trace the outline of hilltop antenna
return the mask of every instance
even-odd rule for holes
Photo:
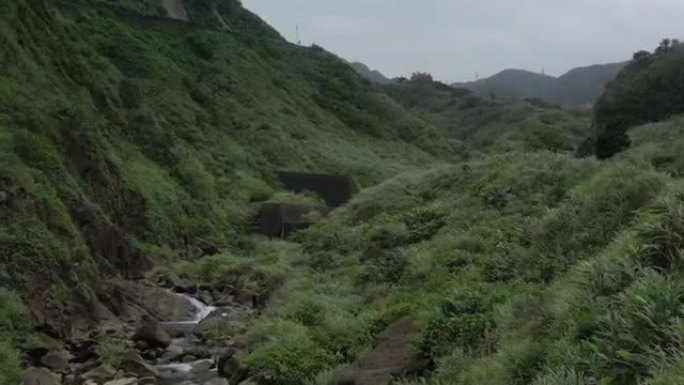
[[[296,43],[297,45],[301,45],[301,43],[299,31],[299,26],[297,23],[296,28]]]
[[[477,72],[475,72],[475,80],[479,80],[479,73]]]

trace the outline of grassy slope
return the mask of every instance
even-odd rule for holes
[[[406,380],[406,384],[661,384],[681,382],[681,320],[684,297],[680,251],[684,209],[677,156],[683,143],[674,133],[684,129],[682,118],[634,131],[636,146],[623,156],[606,163],[542,151],[492,156],[469,163],[470,170],[457,165],[401,175],[365,192],[318,225],[297,235],[295,243],[258,243],[255,260],[226,255],[202,260],[178,269],[203,279],[219,279],[240,262],[259,270],[263,282],[286,282],[272,297],[269,308],[250,328],[247,361],[281,384],[296,384],[309,377],[312,383],[326,384],[335,368],[367,349],[377,331],[401,314],[412,314],[421,321],[422,331],[415,348],[427,368],[420,380]]]
[[[7,279],[25,281],[19,264],[31,260],[38,275],[42,263],[59,273],[60,266],[73,270],[73,258],[89,259],[68,212],[75,206],[87,205],[101,218],[121,227],[140,245],[190,249],[194,241],[209,240],[227,247],[242,235],[250,202],[268,199],[273,190],[275,169],[318,170],[353,174],[362,185],[372,185],[400,171],[434,163],[437,156],[458,156],[437,129],[415,118],[377,92],[338,59],[320,49],[295,47],[286,43],[262,22],[242,9],[226,6],[224,19],[231,24],[232,33],[222,32],[208,25],[185,25],[161,19],[142,18],[123,8],[97,7],[90,0],[57,7],[20,1],[2,4],[3,65],[0,86],[0,135],[3,165],[0,176],[3,188],[17,198],[26,210],[3,210],[3,248],[18,254],[2,263],[10,264]],[[408,120],[421,135],[413,145],[403,141],[397,133]],[[189,246],[180,241],[182,237],[190,238]],[[26,245],[25,253],[17,246]]]

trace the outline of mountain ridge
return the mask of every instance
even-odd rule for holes
[[[597,64],[574,68],[562,75],[557,77],[519,69],[506,69],[490,77],[470,82],[455,83],[451,86],[469,89],[478,94],[482,95],[493,93],[500,96],[522,98],[538,98],[550,103],[558,104],[569,107],[579,107],[587,105],[593,105],[603,91],[607,83],[614,79],[627,62]]]

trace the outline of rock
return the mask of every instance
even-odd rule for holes
[[[196,361],[190,364],[194,373],[201,373],[209,371],[214,365],[214,361],[210,359],[206,359],[202,360]]]
[[[185,350],[183,347],[176,345],[170,345],[166,350],[162,356],[162,359],[168,362],[177,361],[181,359],[185,354]]]
[[[235,300],[234,297],[230,294],[220,294],[216,296],[215,297],[214,301],[210,304],[215,307],[228,307],[235,304]]]
[[[139,377],[146,377],[150,376],[155,377],[159,377],[160,374],[158,370],[143,360],[143,358],[136,354],[129,354],[131,355],[122,361],[121,368],[123,370]]]
[[[205,382],[204,385],[229,385],[229,381],[227,379],[219,377],[215,378]]]
[[[186,353],[191,355],[195,357],[198,359],[210,358],[213,356],[212,352],[209,348],[202,346],[193,346],[188,348],[187,347]]]
[[[201,291],[196,294],[197,299],[206,304],[209,304],[213,302],[213,297],[210,292],[206,291]]]
[[[175,274],[170,274],[167,280],[168,285],[176,292],[180,293],[195,294],[198,289],[197,283],[187,279],[181,278]]]
[[[81,378],[83,380],[89,380],[94,382],[98,384],[102,384],[113,379],[117,375],[117,370],[108,364],[103,364],[98,367],[91,370],[82,375]]]
[[[197,357],[196,357],[193,355],[187,355],[180,361],[183,363],[189,363],[197,361]]]
[[[157,383],[157,379],[153,377],[143,377],[138,380],[138,384],[141,385],[156,385]]]
[[[46,368],[39,368],[31,367],[25,371],[23,381],[23,385],[61,385],[62,383],[60,376],[52,372]]]
[[[69,368],[69,363],[71,356],[67,351],[61,350],[53,350],[44,355],[40,360],[41,364],[46,367],[57,373],[64,373],[68,372]]]
[[[0,204],[6,203],[8,200],[8,194],[7,192],[3,190],[4,191],[0,191]]]
[[[239,304],[252,307],[256,306],[259,301],[259,293],[251,290],[246,289],[242,289],[236,294],[235,301]]]
[[[244,364],[240,363],[234,371],[232,375],[229,380],[229,384],[232,385],[237,385],[247,378],[247,377],[249,373],[249,368]]]
[[[181,296],[162,289],[150,287],[138,282],[122,280],[113,280],[112,283],[116,290],[113,295],[120,297],[118,300],[118,310],[117,314],[127,314],[132,315],[136,313],[136,309],[142,309],[159,321],[172,321],[192,318],[195,310],[193,304],[187,299]]]
[[[149,317],[145,317],[141,326],[136,331],[132,338],[135,342],[141,341],[146,343],[150,347],[154,347],[167,348],[171,343],[172,339],[161,324],[161,323]]]
[[[230,378],[239,368],[241,364],[239,360],[235,355],[236,351],[232,350],[229,351],[218,359],[217,368],[219,376],[225,378]]]
[[[124,379],[120,379],[107,382],[103,385],[137,385],[139,384],[138,379],[134,378],[122,378]]]

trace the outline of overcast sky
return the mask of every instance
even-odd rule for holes
[[[415,71],[426,71],[443,81],[472,80],[477,74],[484,78],[509,67],[537,71],[545,70],[547,74],[558,75],[578,66],[627,60],[637,50],[654,48],[662,38],[684,36],[684,0],[242,0],[245,6],[262,17],[290,41],[295,41],[297,24],[302,44],[309,45],[314,43],[350,61],[360,61],[390,77],[409,74]]]

